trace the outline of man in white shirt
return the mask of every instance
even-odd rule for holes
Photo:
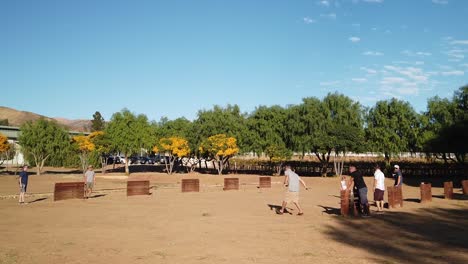
[[[385,182],[385,178],[384,173],[381,171],[379,163],[375,165],[374,182],[374,199],[376,203],[378,209],[377,213],[383,213],[384,201]]]
[[[287,205],[288,202],[291,202],[295,204],[298,209],[299,210],[297,215],[303,215],[303,212],[301,206],[300,208],[299,199],[299,188],[300,190],[299,182],[303,185],[306,190],[308,190],[308,189],[305,183],[295,172],[291,170],[291,166],[287,165],[286,167],[285,165],[285,176],[284,185],[289,188],[288,189],[285,195],[285,197],[283,201],[281,210],[276,213],[281,214],[283,214]]]

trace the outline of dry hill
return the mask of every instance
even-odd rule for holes
[[[43,118],[50,121],[55,121],[59,124],[64,126],[66,129],[76,131],[89,131],[90,126],[92,121],[88,120],[71,120],[63,118],[52,118],[41,115],[34,113],[25,111],[21,111],[6,107],[0,105],[0,120],[7,119],[10,126],[16,126],[18,127],[28,121],[34,121],[40,119],[38,118]]]

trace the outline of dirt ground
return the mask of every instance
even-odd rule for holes
[[[97,175],[95,198],[84,200],[69,200],[53,202],[53,193],[54,182],[76,181],[82,179],[79,174],[55,172],[40,176],[31,176],[28,190],[27,205],[19,205],[16,196],[18,191],[17,182],[14,176],[0,176],[0,263],[186,263],[420,263],[468,263],[468,198],[461,195],[460,189],[455,189],[455,200],[443,200],[443,188],[432,188],[433,202],[425,204],[419,203],[419,187],[404,186],[404,208],[387,209],[384,215],[373,214],[371,218],[345,218],[339,215],[339,178],[304,178],[310,189],[301,191],[301,201],[305,214],[297,217],[297,209],[289,205],[293,214],[277,215],[272,206],[280,206],[283,196],[282,177],[272,177],[272,189],[257,189],[258,175],[169,175],[154,173],[134,173],[128,178],[120,174]],[[149,179],[153,187],[151,196],[126,197],[126,183],[128,179]],[[182,178],[200,178],[200,193],[181,193],[180,182]],[[239,191],[223,191],[223,177],[239,177],[241,186]],[[365,177],[367,185],[372,187],[372,177]],[[387,179],[387,185],[392,184],[391,180]]]

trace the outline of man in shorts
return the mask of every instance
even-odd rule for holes
[[[28,170],[28,166],[26,165],[24,165],[21,172],[19,174],[18,178],[20,190],[19,200],[19,204],[25,204],[24,200],[25,194],[27,190],[28,182],[29,175],[27,171]]]
[[[94,187],[95,181],[95,172],[93,171],[93,167],[94,166],[90,165],[87,170],[84,176],[85,186],[85,198],[89,198],[89,197],[91,194]]]
[[[374,200],[378,209],[377,208],[377,213],[383,213],[384,201],[385,182],[385,178],[384,174],[381,170],[379,164],[376,164],[375,168],[374,177]]]
[[[303,185],[306,190],[308,190],[308,189],[305,183],[295,172],[291,170],[291,166],[287,165],[285,167],[285,174],[284,185],[289,188],[288,189],[285,195],[285,197],[282,203],[282,207],[280,211],[277,211],[278,214],[283,214],[287,205],[287,204],[291,202],[295,204],[298,209],[299,210],[297,215],[303,215],[303,211],[299,203],[299,191],[300,187],[299,182]]]
[[[358,194],[361,206],[362,212],[362,216],[365,217],[369,217],[370,215],[369,206],[367,197],[368,189],[366,184],[360,171],[358,171],[355,165],[350,165],[349,168],[350,175],[350,179],[348,187],[348,189],[352,189],[354,186],[354,189],[358,192],[354,192]]]

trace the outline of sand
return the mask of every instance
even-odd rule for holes
[[[339,215],[339,178],[304,178],[310,189],[301,191],[300,197],[305,214],[297,217],[297,209],[290,204],[292,214],[277,215],[271,206],[280,206],[284,191],[282,184],[283,177],[272,177],[272,189],[257,189],[258,175],[169,175],[154,173],[133,174],[129,179],[149,179],[153,187],[151,196],[139,196],[127,197],[125,192],[127,177],[121,174],[99,175],[96,181],[95,198],[84,200],[67,200],[54,202],[52,193],[54,182],[75,181],[82,179],[79,174],[54,173],[40,176],[31,176],[26,200],[31,203],[20,206],[17,201],[17,183],[14,176],[0,176],[0,263],[186,263],[409,263],[468,263],[468,201],[457,188],[454,200],[444,200],[442,188],[433,188],[433,202],[425,204],[419,203],[419,187],[404,186],[404,208],[387,209],[384,215],[373,214],[371,218],[345,218]],[[182,178],[199,178],[201,185],[199,193],[180,193],[180,182]],[[239,191],[223,191],[223,177],[239,177],[241,186]],[[368,186],[372,186],[372,177],[365,177]],[[387,185],[391,184],[391,179],[386,180]]]

